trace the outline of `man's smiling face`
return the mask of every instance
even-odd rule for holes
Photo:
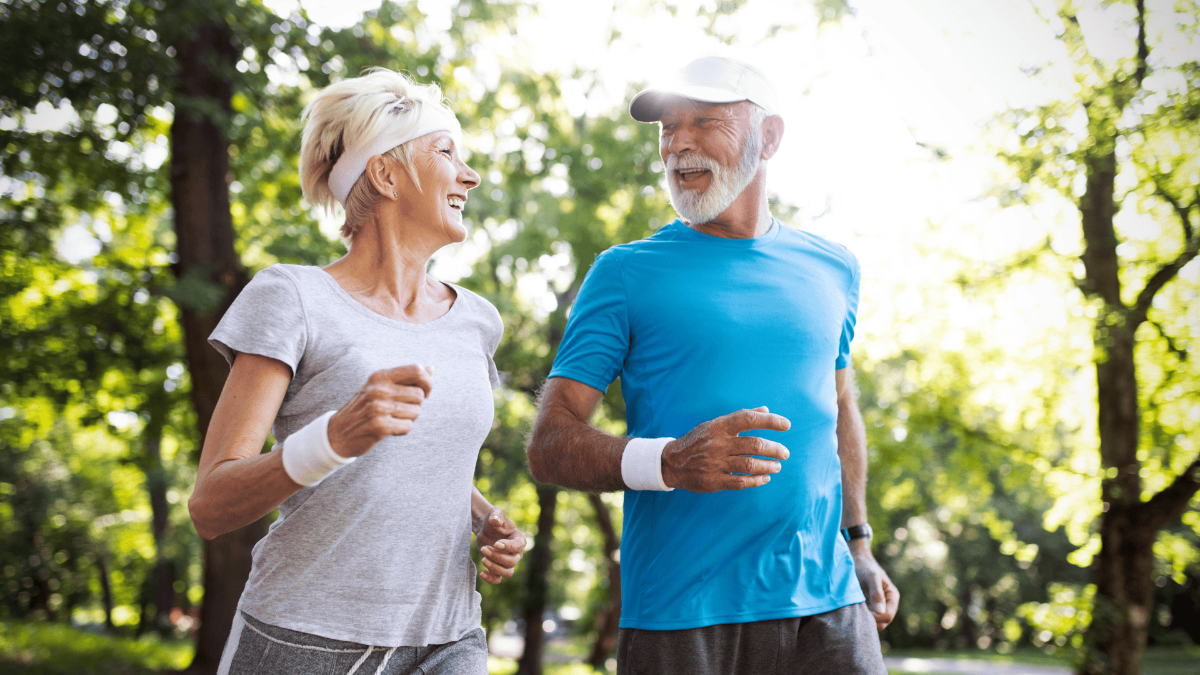
[[[660,154],[666,167],[672,204],[683,218],[694,225],[709,222],[730,206],[752,180],[759,167],[760,140],[759,125],[754,123],[756,105],[747,101],[723,104],[712,104],[678,98],[664,105],[661,121]]]

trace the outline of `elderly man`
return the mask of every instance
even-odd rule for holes
[[[614,247],[598,257],[581,287],[543,396],[528,450],[532,474],[540,481],[588,491],[625,490],[622,550],[622,613],[617,653],[620,673],[885,673],[877,634],[893,617],[900,595],[872,555],[865,503],[866,439],[857,406],[849,352],[857,309],[860,267],[845,247],[785,226],[769,214],[765,188],[767,162],[779,148],[784,129],[773,89],[757,68],[725,58],[702,58],[687,65],[670,85],[641,92],[631,101],[630,114],[641,122],[661,122],[660,148],[673,206],[681,217],[646,239]],[[607,386],[619,375],[627,407],[628,437],[613,437],[589,425],[590,417]]]

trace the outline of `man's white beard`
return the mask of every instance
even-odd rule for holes
[[[668,155],[666,167],[671,204],[683,219],[693,224],[703,224],[711,221],[728,208],[747,187],[758,171],[761,147],[759,129],[753,128],[743,143],[741,156],[737,168],[726,168],[710,157],[692,153],[682,157],[674,154]],[[686,168],[703,168],[712,172],[708,189],[703,191],[685,189],[679,185],[674,172]]]

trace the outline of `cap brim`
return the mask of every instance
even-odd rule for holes
[[[636,120],[642,122],[655,122],[661,120],[662,111],[667,102],[674,98],[681,98],[710,103],[728,103],[747,100],[745,96],[722,89],[690,85],[670,88],[648,89],[637,94],[630,102],[630,114]]]

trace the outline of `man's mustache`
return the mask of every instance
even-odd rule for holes
[[[674,154],[668,155],[666,166],[668,171],[674,171],[684,169],[706,169],[715,172],[720,169],[720,166],[713,158],[699,154],[691,153],[687,155],[682,156]]]

